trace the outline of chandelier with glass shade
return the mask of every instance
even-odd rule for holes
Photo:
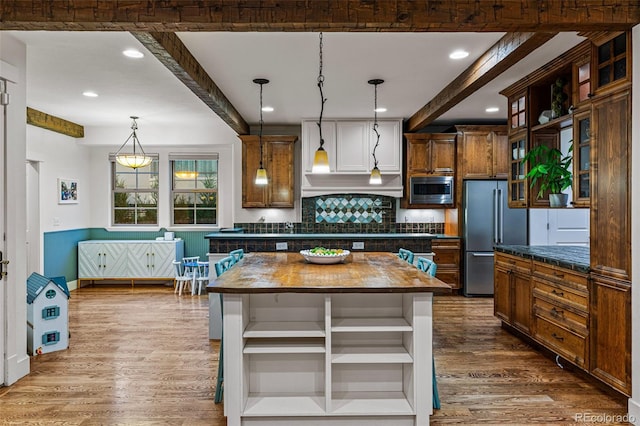
[[[136,120],[140,117],[135,116],[131,116],[132,122],[131,128],[132,132],[130,135],[120,147],[115,155],[116,162],[125,167],[135,169],[148,166],[152,162],[153,158],[145,153],[137,137],[136,131],[138,128]],[[132,142],[131,150],[127,152],[125,148],[130,139]]]

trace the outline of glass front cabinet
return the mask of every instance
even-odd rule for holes
[[[528,190],[525,177],[527,173],[526,165],[523,159],[527,151],[527,131],[525,130],[510,136],[510,147],[511,151],[510,155],[509,196],[508,204],[510,208],[519,207],[527,207],[527,198]]]
[[[587,110],[582,112],[574,114],[573,125],[573,158],[574,164],[573,203],[574,207],[590,207],[590,196],[591,134],[590,126],[591,122],[591,111]]]

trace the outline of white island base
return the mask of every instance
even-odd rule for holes
[[[432,412],[432,293],[280,293],[236,294],[224,293],[224,409],[228,426],[257,425],[379,426],[427,426]]]

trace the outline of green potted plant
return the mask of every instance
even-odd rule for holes
[[[551,148],[545,145],[540,145],[533,148],[527,153],[523,159],[529,166],[529,171],[526,176],[530,181],[530,187],[532,188],[539,182],[540,184],[537,198],[542,198],[545,192],[549,191],[549,197],[550,207],[566,207],[568,199],[568,195],[561,192],[572,186],[573,178],[571,170],[572,154],[573,145],[571,144],[568,151],[568,155],[564,156],[561,151],[556,148]]]

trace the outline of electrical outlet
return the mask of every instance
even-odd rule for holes
[[[288,243],[286,242],[276,242],[276,250],[287,250],[288,248]]]
[[[353,242],[352,247],[353,250],[364,250],[364,242]]]

